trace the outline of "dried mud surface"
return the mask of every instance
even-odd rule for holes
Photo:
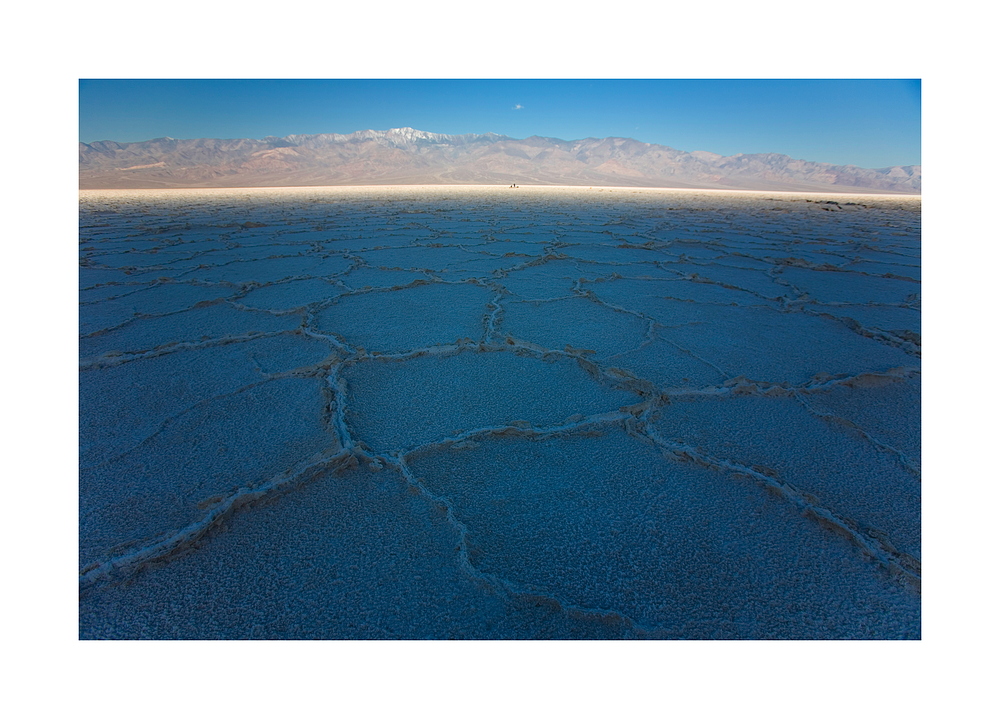
[[[910,197],[566,188],[385,188],[80,192],[80,637],[93,639],[919,639],[920,631],[920,198]]]

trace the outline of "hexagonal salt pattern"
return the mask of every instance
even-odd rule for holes
[[[88,639],[811,639],[920,637],[920,198],[743,193],[598,188],[374,187],[81,192],[80,238],[80,637]]]

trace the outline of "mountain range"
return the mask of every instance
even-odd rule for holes
[[[811,162],[773,153],[724,155],[703,151],[686,152],[666,146],[617,137],[565,140],[535,136],[519,139],[493,133],[449,135],[399,128],[385,131],[365,130],[348,134],[293,135],[255,139],[176,139],[168,137],[133,143],[106,141],[79,144],[80,189],[176,188],[423,184],[623,186],[782,191],[872,192],[920,194],[921,166],[898,166],[875,169]]]

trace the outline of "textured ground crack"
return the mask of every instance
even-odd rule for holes
[[[829,509],[820,505],[814,496],[798,488],[792,483],[772,475],[772,473],[705,454],[690,446],[664,439],[649,423],[639,423],[636,430],[647,436],[673,458],[682,461],[692,461],[720,471],[730,472],[752,478],[765,488],[793,504],[806,516],[814,520],[827,529],[845,538],[859,548],[863,554],[918,591],[920,590],[920,561],[908,554],[897,550],[884,534],[875,530],[862,530],[854,520],[838,515]]]
[[[185,527],[165,538],[109,560],[84,567],[80,574],[80,590],[86,589],[99,582],[119,581],[152,562],[163,560],[192,545],[221,523],[236,510],[264,498],[297,482],[305,481],[312,473],[322,469],[338,471],[354,465],[356,461],[350,452],[340,451],[335,454],[315,458],[303,466],[290,470],[255,487],[243,487],[232,494],[219,498],[200,520]]]

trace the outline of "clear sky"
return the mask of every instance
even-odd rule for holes
[[[920,163],[920,80],[300,80],[99,80],[80,81],[80,140],[133,142],[166,136],[178,138],[261,138],[271,135],[338,133],[406,127],[446,134],[495,132],[517,138],[538,135],[568,140],[610,136],[629,137],[686,151],[705,150],[721,154],[775,152],[806,160],[873,168]]]

